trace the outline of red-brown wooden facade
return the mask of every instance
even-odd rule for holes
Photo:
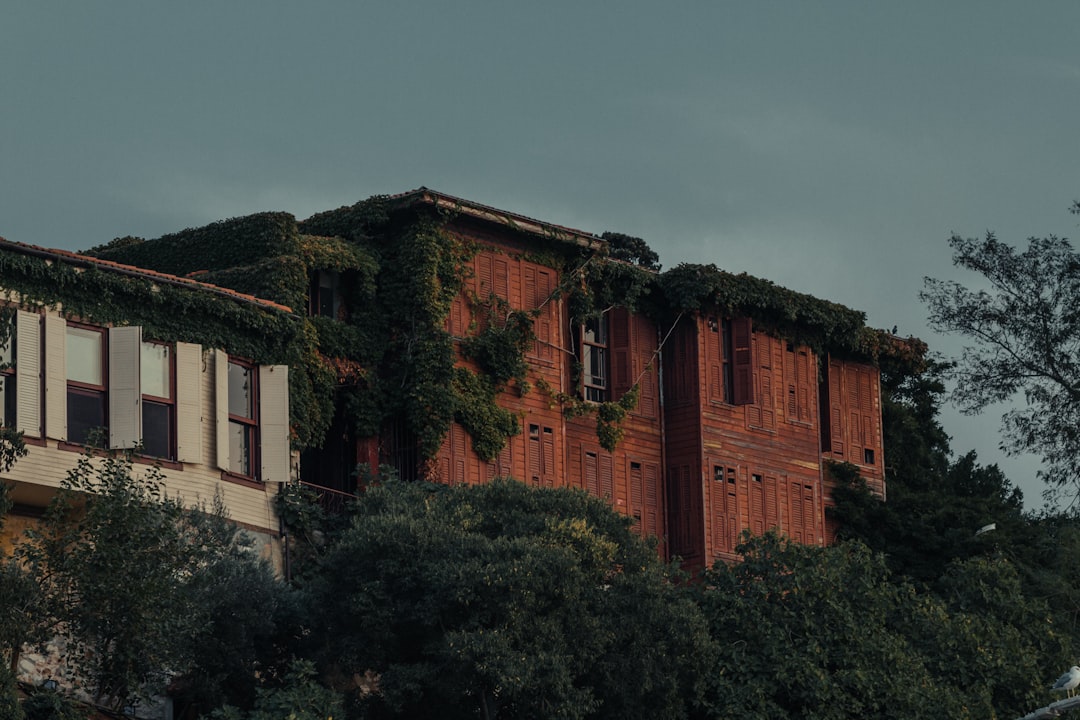
[[[572,387],[582,331],[555,290],[561,281],[557,271],[534,260],[521,233],[493,231],[482,223],[459,223],[455,230],[479,245],[465,289],[454,302],[445,328],[456,338],[464,338],[485,320],[473,315],[470,297],[497,297],[516,309],[541,309],[534,326],[536,341],[526,354],[531,392],[504,391],[499,403],[519,414],[522,433],[510,438],[497,459],[483,462],[473,450],[471,438],[459,425],[452,425],[434,464],[436,480],[447,483],[480,483],[508,475],[538,487],[578,487],[609,501],[617,510],[634,518],[638,533],[659,538],[659,551],[693,569],[732,559],[742,531],[760,534],[772,528],[802,543],[825,545],[836,533],[825,513],[832,491],[825,460],[853,461],[877,491],[884,494],[879,376],[876,367],[830,357],[819,358],[813,351],[754,329],[753,319],[706,312],[682,317],[658,353],[661,329],[650,319],[618,307],[607,312],[607,399],[616,400],[636,382],[641,385],[640,401],[623,423],[624,437],[613,453],[600,448],[594,416],[567,418],[553,398],[536,388],[545,385],[556,393],[582,396],[582,387]]]

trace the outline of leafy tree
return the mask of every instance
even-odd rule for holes
[[[632,263],[641,267],[659,272],[661,268],[658,254],[650,248],[646,241],[638,237],[612,232],[604,232],[600,237],[608,243],[610,255],[614,258]]]
[[[743,560],[729,567],[719,563],[705,575],[701,601],[714,637],[722,640],[716,665],[709,674],[708,717],[893,718],[963,717],[961,700],[929,672],[925,657],[896,626],[896,615],[911,611],[913,588],[892,582],[883,560],[858,542],[823,548],[799,545],[770,534],[748,540],[738,547]]]
[[[258,689],[254,708],[246,713],[231,705],[214,711],[210,716],[213,720],[332,720],[343,716],[341,695],[317,682],[315,666],[309,661],[296,661],[287,674],[284,684],[279,687]]]
[[[1022,252],[1000,241],[990,232],[981,240],[952,236],[949,241],[956,266],[979,273],[984,287],[969,288],[957,282],[927,279],[921,297],[928,304],[931,326],[943,332],[957,333],[974,343],[964,349],[954,374],[956,386],[953,396],[963,410],[975,414],[993,404],[1022,398],[1023,406],[1008,410],[1003,417],[1003,448],[1014,453],[1032,452],[1041,455],[1045,464],[1039,475],[1055,490],[1080,495],[1080,281],[1080,258],[1066,239],[1055,237],[1031,238]],[[1071,210],[1080,215],[1080,203]]]
[[[324,666],[350,693],[354,708],[366,717],[502,717],[682,717],[700,695],[705,666],[712,650],[700,613],[650,547],[630,532],[628,521],[603,502],[579,491],[534,489],[502,479],[486,485],[450,487],[394,482],[369,489],[358,502],[354,524],[324,557],[320,576],[311,582],[308,607],[317,608]]]
[[[274,579],[270,568],[255,557],[241,530],[227,521],[220,503],[211,508],[185,508],[179,499],[166,496],[161,473],[155,466],[136,476],[130,457],[114,455],[96,459],[88,455],[81,458],[46,511],[41,527],[17,548],[18,559],[32,570],[44,596],[43,617],[52,632],[67,635],[72,654],[68,661],[76,664],[98,701],[117,708],[163,690],[168,679],[180,675],[179,693],[188,699],[207,700],[210,708],[224,701],[252,702],[259,655],[266,656],[274,603]]]

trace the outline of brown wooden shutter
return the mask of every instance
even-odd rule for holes
[[[779,486],[776,477],[772,476],[765,476],[765,519],[767,528],[780,528],[779,505]]]
[[[613,463],[611,455],[607,453],[602,453],[599,458],[599,467],[600,487],[601,497],[611,501],[614,496],[614,480]]]
[[[529,425],[528,450],[528,463],[529,475],[528,482],[534,485],[539,485],[541,481],[542,469],[542,459],[540,435],[540,427],[537,425]]]
[[[765,528],[765,493],[762,476],[758,474],[751,474],[749,506],[750,512],[750,526],[754,535],[762,535]]]
[[[599,478],[599,465],[597,453],[589,451],[584,451],[583,456],[585,483],[585,488],[587,492],[595,497],[601,497]]]
[[[629,514],[637,520],[634,530],[645,537],[644,522],[644,503],[643,470],[640,462],[629,462],[629,481],[630,491]]]
[[[791,493],[789,499],[791,509],[789,526],[788,531],[789,536],[797,542],[804,543],[804,537],[803,530],[805,521],[804,517],[803,498],[801,482],[793,482],[791,485]]]
[[[503,300],[509,300],[509,272],[507,259],[500,256],[493,259],[493,290],[496,296]]]
[[[714,553],[726,549],[726,543],[725,539],[727,535],[726,520],[726,486],[723,466],[711,465],[712,480],[709,484],[710,515],[712,528],[712,543]]]
[[[608,312],[609,332],[611,347],[612,400],[617,400],[630,389],[633,383],[631,361],[632,331],[630,314],[626,308],[618,307]]]
[[[477,255],[476,261],[477,283],[478,281],[477,293],[481,301],[486,301],[494,291],[493,284],[493,258],[489,252],[482,252]]]
[[[829,420],[832,452],[837,455],[843,455],[845,451],[845,443],[843,433],[842,410],[842,390],[841,365],[837,362],[830,360],[828,368],[829,377],[828,382],[830,405],[830,415]]]
[[[733,400],[735,405],[742,405],[753,404],[755,400],[753,380],[752,325],[750,318],[736,318],[732,320],[734,385],[733,392]]]
[[[659,499],[661,495],[659,485],[660,481],[658,465],[653,464],[644,464],[645,499],[644,508],[644,518],[646,536],[659,536],[658,519],[661,515],[662,509],[659,504]]]
[[[723,369],[723,337],[720,320],[713,315],[705,319],[702,331],[704,342],[707,373],[707,396],[710,401],[719,402],[724,402]]]
[[[541,477],[544,485],[551,488],[554,484],[555,464],[555,455],[554,434],[552,428],[543,427],[543,448]]]

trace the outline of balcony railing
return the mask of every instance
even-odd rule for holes
[[[301,486],[305,487],[315,493],[319,504],[327,514],[334,515],[343,514],[348,504],[355,499],[354,494],[321,486],[308,482],[300,481]]]

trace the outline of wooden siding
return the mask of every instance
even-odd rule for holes
[[[606,500],[617,510],[633,518],[639,534],[658,537],[661,555],[678,558],[689,570],[736,558],[735,549],[744,530],[757,535],[773,529],[799,542],[820,545],[832,540],[836,530],[827,524],[825,509],[831,502],[832,485],[826,477],[824,459],[855,460],[877,490],[884,492],[879,379],[875,367],[825,358],[822,362],[810,348],[793,344],[753,329],[753,319],[707,312],[682,318],[676,328],[659,328],[649,319],[619,307],[608,311],[608,398],[616,399],[638,382],[641,399],[623,422],[624,437],[612,453],[599,447],[594,417],[564,418],[560,407],[535,388],[541,380],[557,392],[580,395],[572,371],[580,329],[573,326],[563,300],[554,293],[560,279],[555,269],[534,262],[517,240],[471,230],[466,237],[479,245],[466,290],[454,301],[446,328],[458,339],[479,327],[471,298],[497,298],[518,309],[543,309],[535,321],[536,342],[526,352],[531,393],[504,392],[498,402],[519,415],[522,433],[511,438],[498,457],[488,462],[475,455],[470,437],[456,424],[451,428],[434,463],[432,479],[448,483],[478,483],[506,475],[540,487],[577,487]],[[659,335],[672,330],[661,353],[657,353]]]

